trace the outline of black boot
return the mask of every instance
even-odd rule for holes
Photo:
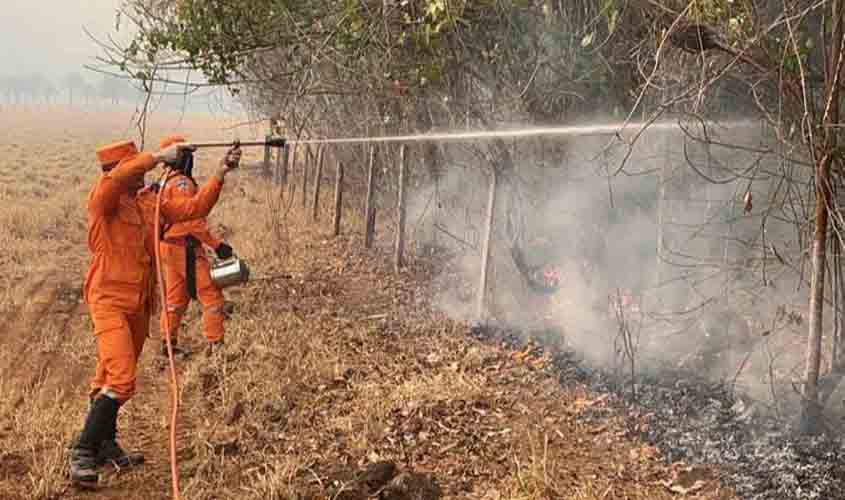
[[[70,475],[73,482],[83,486],[95,486],[99,479],[97,457],[103,441],[108,434],[111,423],[116,417],[119,405],[117,401],[105,396],[99,396],[91,406],[82,432],[70,455]]]
[[[117,429],[117,412],[115,412],[114,419],[110,421],[103,441],[97,455],[97,464],[102,465],[111,464],[119,468],[123,468],[142,464],[144,461],[144,456],[139,453],[128,454],[121,448],[116,439]]]
[[[72,441],[69,444],[67,448],[70,452],[71,451],[76,448],[79,441],[81,435],[81,431],[80,433],[76,434]],[[95,396],[89,396],[89,413],[92,408],[95,400]]]

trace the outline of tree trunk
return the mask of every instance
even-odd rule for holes
[[[821,356],[826,260],[826,252],[829,196],[827,196],[829,183],[830,158],[826,156],[818,162],[816,173],[816,204],[815,231],[812,250],[812,269],[809,310],[809,331],[806,356],[804,399],[801,421],[802,432],[813,434],[819,431],[821,411],[818,395],[818,384]]]
[[[812,251],[812,269],[809,310],[809,331],[806,356],[805,380],[800,430],[807,434],[814,434],[821,431],[821,413],[822,407],[819,400],[819,379],[821,358],[827,237],[831,193],[830,174],[833,155],[837,146],[836,128],[831,126],[839,122],[839,100],[840,76],[842,67],[843,9],[845,0],[834,0],[832,4],[832,17],[833,31],[826,75],[825,103],[830,103],[823,120],[823,148],[817,154],[815,177],[816,196],[815,227]]]
[[[831,358],[829,372],[826,376],[820,377],[818,390],[821,408],[825,407],[828,401],[838,387],[845,375],[845,363],[843,363],[842,348],[843,317],[842,312],[843,291],[842,244],[840,237],[834,237],[832,242],[833,248],[833,262],[831,272],[831,292],[833,296],[833,337],[831,345]],[[838,233],[835,218],[832,224],[834,235]]]

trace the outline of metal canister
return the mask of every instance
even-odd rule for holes
[[[236,257],[234,257],[226,260],[219,261],[212,265],[210,274],[213,282],[216,287],[220,289],[245,283],[249,280],[249,270],[244,261]]]

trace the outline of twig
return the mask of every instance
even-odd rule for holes
[[[445,228],[439,224],[435,223],[434,228],[448,236],[452,238],[457,242],[470,249],[477,252],[477,247],[450,232]]]
[[[745,366],[753,353],[753,349],[748,351],[739,366],[733,378],[731,386],[731,393],[734,394],[735,392],[736,386],[738,379],[745,367]]]
[[[149,82],[144,81],[143,84],[146,95],[143,106],[137,121],[137,126],[139,130],[140,138],[139,150],[144,150],[146,135],[150,101],[152,97],[154,84],[152,80],[155,76],[157,69],[154,66],[150,76],[151,78]]]
[[[254,278],[250,278],[248,282],[266,281],[270,281],[280,279],[293,279],[292,275],[285,273],[281,274],[263,276]]]

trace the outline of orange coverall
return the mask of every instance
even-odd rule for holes
[[[154,190],[146,187],[136,193],[130,192],[131,186],[140,177],[155,167],[155,160],[149,152],[127,156],[113,169],[103,174],[89,193],[87,205],[88,217],[88,247],[93,257],[85,281],[84,296],[92,317],[97,346],[97,365],[95,375],[91,383],[92,395],[101,392],[124,403],[134,395],[138,362],[149,329],[149,322],[154,304],[155,271],[153,262],[155,239],[154,231],[156,195]],[[175,222],[207,216],[217,201],[223,184],[215,176],[192,198],[162,200],[161,213],[164,221]]]
[[[161,248],[161,256],[167,292],[167,311],[162,311],[160,322],[162,332],[166,332],[165,321],[165,313],[169,320],[171,341],[177,341],[178,333],[183,316],[187,309],[191,299],[188,293],[186,275],[186,237],[191,236],[208,247],[215,249],[222,243],[210,233],[205,217],[174,224],[166,229]],[[210,273],[211,266],[203,250],[199,246],[195,251],[196,288],[197,298],[203,307],[202,322],[202,332],[209,343],[224,340],[224,297],[222,291],[213,284]],[[162,194],[164,200],[181,202],[196,196],[197,188],[194,180],[181,173],[174,173],[168,179]]]

